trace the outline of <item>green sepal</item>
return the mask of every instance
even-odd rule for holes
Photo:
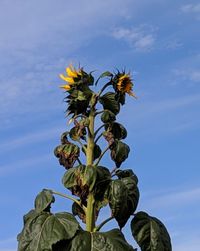
[[[28,220],[26,222],[22,231],[18,236],[18,251],[42,251],[47,250],[52,251],[52,246],[58,242],[64,240],[69,240],[74,237],[76,233],[80,228],[79,224],[73,215],[65,212],[53,214],[46,212],[42,212],[40,213],[32,214],[32,217],[29,216]]]
[[[70,95],[68,95],[65,99],[68,104],[68,108],[67,111],[68,115],[71,114],[77,115],[78,114],[84,113],[86,112],[89,105],[89,102],[92,95],[92,91],[86,86],[85,85],[81,85],[77,87],[79,89],[74,89],[71,91],[69,91]]]
[[[55,201],[55,196],[54,198],[52,191],[50,190],[44,189],[36,196],[35,203],[35,208],[36,212],[41,213],[39,212],[45,211],[49,212],[50,210],[51,203],[54,203]]]
[[[108,110],[105,110],[101,116],[101,121],[104,123],[112,122],[116,120],[116,117],[114,113]]]
[[[170,237],[166,228],[162,222],[156,218],[148,215],[147,213],[143,212],[138,212],[132,220],[131,223],[131,228],[132,234],[134,238],[140,247],[142,251],[152,251],[154,250],[171,251],[172,249]]]
[[[99,102],[100,100],[100,102],[103,106],[104,110],[109,110],[115,114],[115,115],[119,113],[120,109],[120,105],[118,101],[117,101],[115,97],[116,97],[116,94],[112,92],[107,92],[107,93],[100,97]]]
[[[125,161],[128,157],[130,150],[129,146],[123,142],[119,140],[114,140],[116,141],[112,144],[111,149],[111,158],[115,163],[117,168],[118,168],[122,165],[120,164]]]
[[[127,131],[123,125],[119,123],[115,122],[111,123],[105,125],[105,129],[113,134],[114,138],[119,140],[124,139],[127,137]]]

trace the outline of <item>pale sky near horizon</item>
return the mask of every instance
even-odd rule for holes
[[[129,96],[119,118],[128,130],[127,142],[131,148],[129,158],[121,167],[132,168],[138,177],[141,196],[138,210],[143,210],[160,219],[167,227],[172,239],[173,251],[199,251],[200,241],[200,168],[200,59],[200,1],[178,0],[171,1],[163,0],[113,0],[101,1],[35,0],[0,0],[0,7],[0,125],[0,196],[1,200],[0,215],[0,251],[15,251],[17,247],[16,235],[21,231],[23,215],[29,211],[33,206],[35,196],[44,188],[67,192],[60,182],[64,171],[53,154],[53,150],[59,143],[60,134],[68,129],[65,114],[64,92],[58,87],[63,82],[58,78],[59,73],[64,73],[66,67],[70,63],[83,66],[87,72],[96,70],[95,76],[107,70],[112,71],[125,68],[132,73],[134,81],[134,91],[138,97],[137,101]],[[56,197],[56,203],[52,207],[54,212],[58,211],[69,210],[71,203]],[[131,245],[135,246],[127,226],[123,231]],[[105,157],[102,163],[109,165]]]

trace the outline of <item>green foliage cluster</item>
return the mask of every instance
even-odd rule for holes
[[[24,226],[22,231],[18,236],[18,251],[96,251],[100,250],[105,251],[132,251],[136,250],[127,242],[121,230],[126,224],[130,217],[132,218],[130,227],[134,238],[138,244],[142,251],[172,251],[169,235],[165,227],[157,218],[150,216],[144,212],[136,212],[139,199],[138,179],[132,169],[121,169],[121,165],[128,157],[130,150],[129,146],[123,141],[127,136],[127,131],[124,126],[117,121],[117,116],[125,102],[127,94],[135,96],[132,90],[133,84],[129,74],[122,72],[113,73],[106,71],[95,81],[91,73],[87,73],[82,69],[76,70],[71,66],[66,69],[67,76],[61,75],[61,78],[67,82],[67,85],[62,86],[66,91],[67,115],[71,117],[70,121],[73,125],[69,131],[65,132],[61,135],[60,144],[55,148],[54,153],[60,163],[66,170],[62,179],[63,186],[70,191],[72,195],[62,194],[53,190],[45,189],[36,196],[35,203],[35,208],[29,212],[24,217]],[[51,211],[51,204],[55,202],[54,194],[64,197],[73,201],[72,208],[72,213],[64,212],[53,214]],[[104,220],[100,225],[96,225],[97,218],[100,213],[101,209],[108,205],[110,208],[110,217]],[[110,152],[110,156],[113,163],[113,168],[108,168],[100,165],[100,161],[106,152]],[[117,221],[119,228],[112,229],[107,232],[100,232],[101,228],[113,218]],[[98,93],[94,92],[92,87],[97,85],[101,81],[105,79],[107,80]],[[86,229],[83,229],[78,222],[77,217],[86,225]],[[102,144],[98,144],[100,139],[104,140],[105,149],[101,149]],[[83,163],[84,155],[86,160]],[[108,92],[104,91],[109,88]]]

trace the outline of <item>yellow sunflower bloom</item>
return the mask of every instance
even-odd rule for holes
[[[69,84],[61,86],[61,88],[63,88],[68,91],[68,90],[72,89],[71,88],[70,84],[71,85],[75,84],[77,78],[81,77],[82,75],[81,69],[76,70],[71,64],[70,66],[66,68],[66,75],[62,74],[59,75],[59,77],[63,80]]]
[[[136,98],[135,94],[132,91],[133,84],[132,82],[129,74],[124,74],[119,77],[119,78],[116,86],[118,91],[123,93],[127,93],[132,96]]]

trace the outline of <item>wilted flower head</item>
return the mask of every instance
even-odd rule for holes
[[[118,72],[115,77],[114,86],[116,91],[122,94],[126,94],[127,93],[132,96],[135,97],[136,97],[134,93],[132,91],[133,83],[131,77],[129,73],[121,72],[123,73]]]

